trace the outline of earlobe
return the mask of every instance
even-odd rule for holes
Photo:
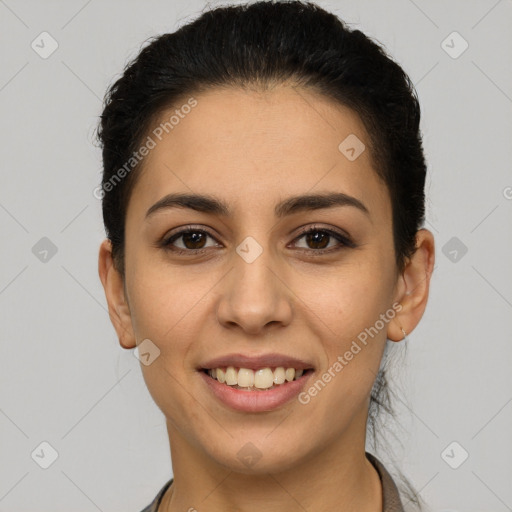
[[[419,322],[423,315],[428,301],[430,281],[434,266],[435,258],[435,246],[433,234],[428,229],[420,229],[416,235],[416,250],[409,260],[400,279],[396,300],[402,305],[399,312],[390,324],[388,330],[388,339],[395,341],[401,341],[405,338],[404,331],[408,336]]]
[[[130,309],[124,291],[124,281],[123,277],[115,267],[112,256],[112,248],[110,240],[105,239],[100,246],[98,261],[98,273],[104,289],[108,306],[109,316],[118,336],[120,345],[124,348],[129,349],[134,348],[136,344],[131,318]]]

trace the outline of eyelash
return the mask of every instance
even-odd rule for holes
[[[326,234],[330,237],[335,238],[340,244],[334,248],[324,249],[306,249],[302,248],[298,250],[310,253],[314,256],[319,256],[329,253],[336,252],[345,248],[353,248],[357,246],[347,237],[336,231],[316,226],[303,228],[297,237],[292,241],[296,242],[301,238],[310,233],[316,233],[318,232]],[[215,237],[211,233],[206,230],[197,228],[193,226],[187,226],[186,228],[163,239],[159,245],[166,250],[172,251],[174,253],[180,255],[186,254],[191,255],[198,255],[206,252],[211,248],[193,249],[182,249],[172,247],[172,243],[184,235],[191,233],[201,233],[207,235],[217,241]]]

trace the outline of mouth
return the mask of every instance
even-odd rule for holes
[[[259,413],[272,411],[288,404],[299,395],[316,372],[312,362],[289,355],[276,353],[252,354],[233,353],[219,356],[210,360],[202,362],[196,369],[198,374],[205,385],[205,392],[230,409],[247,413]]]
[[[229,366],[225,367],[207,368],[202,368],[201,371],[211,379],[230,388],[245,391],[263,392],[282,387],[291,382],[305,379],[315,370],[312,368],[299,368],[279,366],[275,367],[249,368]]]

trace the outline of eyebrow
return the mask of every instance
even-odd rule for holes
[[[280,218],[297,213],[335,207],[348,206],[357,208],[368,216],[370,215],[368,209],[361,201],[356,198],[346,194],[337,192],[339,193],[308,194],[289,197],[276,205],[274,211],[276,217]],[[172,193],[163,197],[149,208],[146,213],[146,219],[156,212],[164,209],[173,208],[185,208],[205,213],[227,217],[231,216],[231,209],[225,202],[211,195],[204,195],[184,193]]]

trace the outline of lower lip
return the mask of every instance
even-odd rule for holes
[[[245,412],[263,412],[273,410],[288,402],[297,396],[305,386],[305,384],[313,372],[309,371],[299,378],[299,379],[281,384],[267,390],[249,391],[240,390],[219,382],[211,377],[203,371],[200,371],[201,376],[208,387],[219,400],[233,409]]]

